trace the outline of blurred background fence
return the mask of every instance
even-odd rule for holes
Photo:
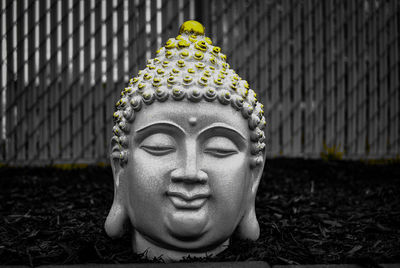
[[[400,2],[396,0],[325,0],[269,0],[238,1],[226,0],[118,0],[114,1],[52,0],[1,0],[0,28],[1,33],[0,98],[0,163],[31,165],[66,163],[86,163],[107,162],[108,144],[111,135],[114,104],[130,78],[145,66],[147,58],[154,57],[155,51],[170,37],[176,36],[180,25],[184,20],[197,19],[206,26],[206,34],[227,54],[231,67],[257,91],[265,105],[267,120],[268,156],[307,157],[319,157],[322,151],[342,152],[346,158],[387,158],[400,157],[400,88],[399,84],[400,68],[399,50]]]

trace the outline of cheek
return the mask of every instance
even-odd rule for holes
[[[173,161],[173,156],[164,157],[156,157],[152,156],[140,149],[133,150],[130,158],[128,162],[129,168],[129,175],[128,180],[129,190],[128,197],[129,195],[130,204],[135,207],[146,208],[150,205],[157,204],[161,201],[162,196],[166,190],[169,180],[169,176]],[[148,201],[152,199],[152,203]]]
[[[225,205],[229,204],[229,207],[233,205],[237,208],[243,201],[244,196],[249,186],[248,173],[247,157],[245,153],[241,153],[236,155],[225,158],[213,158],[209,157],[205,158],[204,165],[208,172],[209,178],[209,183],[213,192],[218,200]]]

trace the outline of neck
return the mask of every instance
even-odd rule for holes
[[[158,258],[162,258],[165,262],[169,262],[178,261],[185,257],[209,257],[210,255],[214,256],[225,250],[229,245],[229,239],[228,239],[214,249],[199,253],[200,252],[191,252],[175,250],[160,247],[160,246],[156,245],[145,238],[145,237],[135,230],[132,236],[132,240],[133,248],[134,252],[140,254],[146,252],[146,258],[149,259]]]

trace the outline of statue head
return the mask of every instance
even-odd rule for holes
[[[219,47],[213,45],[211,39],[204,36],[204,27],[196,21],[187,21],[182,25],[178,37],[169,39],[157,52],[156,58],[148,60],[146,68],[140,71],[138,76],[131,79],[128,87],[123,90],[114,115],[115,124],[111,141],[111,161],[114,179],[114,200],[105,224],[106,233],[112,237],[118,237],[128,230],[132,230],[132,240],[134,251],[140,253],[147,251],[148,258],[161,256],[166,260],[178,260],[185,256],[203,256],[219,253],[227,247],[230,237],[234,234],[244,239],[256,240],[259,235],[259,227],[255,213],[255,198],[265,161],[264,127],[266,123],[263,113],[263,105],[258,102],[255,93],[243,79],[231,69]]]

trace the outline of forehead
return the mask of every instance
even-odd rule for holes
[[[156,123],[159,122],[170,122],[179,126],[187,133],[196,133],[215,124],[216,125],[225,125],[236,130],[248,139],[249,133],[248,123],[239,112],[229,105],[224,105],[217,102],[211,102],[201,101],[197,103],[194,103],[184,99],[180,101],[170,100],[163,102],[155,102],[150,105],[144,105],[141,111],[137,112],[132,128],[133,132]]]

